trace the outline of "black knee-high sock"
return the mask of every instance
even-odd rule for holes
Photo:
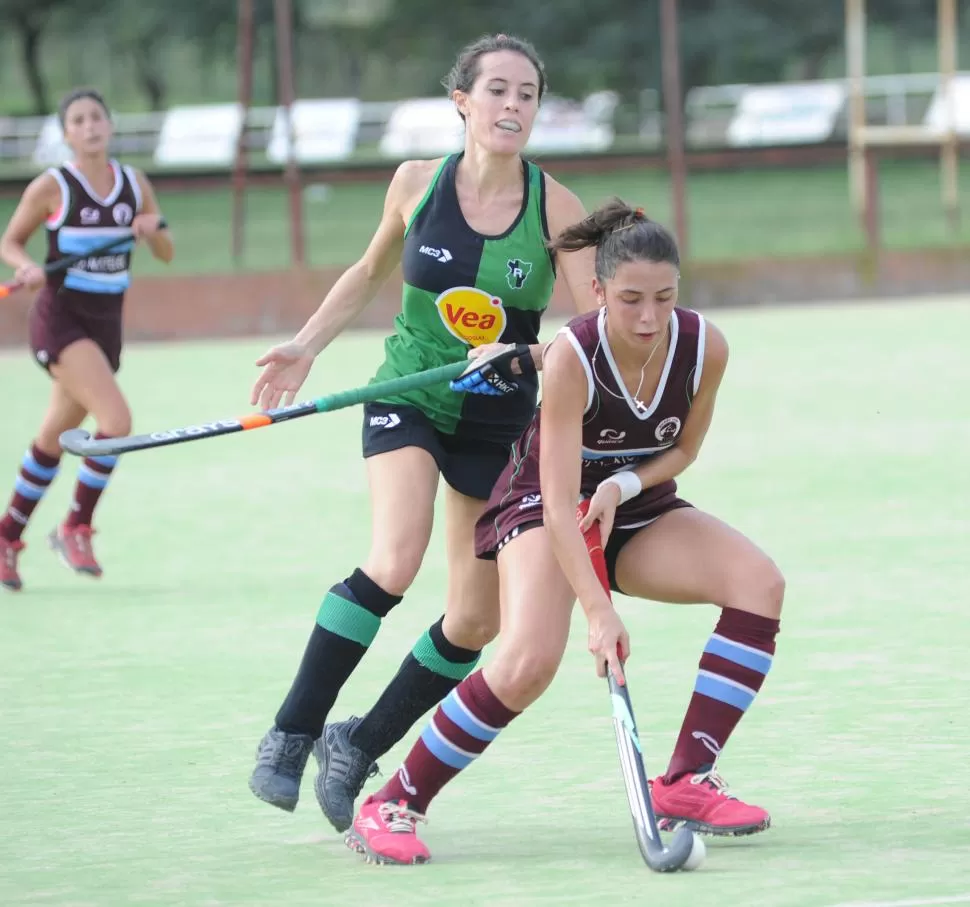
[[[403,738],[416,721],[437,704],[474,670],[482,652],[456,647],[445,638],[442,628],[443,616],[426,631],[403,661],[399,670],[374,706],[354,729],[350,737],[350,742],[373,759],[381,757]]]
[[[276,726],[287,733],[308,734],[315,740],[320,736],[328,714],[341,688],[356,668],[376,636],[382,619],[403,597],[389,594],[357,568],[345,581],[332,587],[323,600],[299,669],[289,692],[276,717]]]

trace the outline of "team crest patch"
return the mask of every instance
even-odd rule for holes
[[[662,420],[657,426],[655,430],[655,436],[658,441],[665,443],[671,442],[676,438],[680,431],[681,427],[681,420],[676,417],[669,417]]]
[[[476,347],[498,341],[505,329],[507,316],[502,304],[501,298],[492,296],[477,288],[463,287],[456,287],[442,293],[434,303],[445,327],[453,336],[472,347]]]
[[[512,259],[507,262],[508,271],[507,280],[511,289],[521,289],[526,281],[532,269],[532,263],[518,259]]]
[[[134,214],[131,206],[123,202],[115,205],[112,210],[113,219],[118,226],[127,226],[132,223]]]

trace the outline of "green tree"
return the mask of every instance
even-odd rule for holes
[[[33,101],[34,114],[43,115],[51,111],[49,90],[41,64],[42,40],[58,10],[70,4],[71,0],[0,0],[0,26],[16,34],[20,45],[21,64]]]
[[[107,41],[107,52],[117,59],[128,63],[138,89],[151,110],[161,110],[168,106],[169,75],[170,69],[167,52],[175,41],[191,42],[203,51],[230,52],[226,39],[234,40],[236,0],[168,0],[164,3],[136,3],[129,0],[85,0],[84,4],[68,3],[53,17],[52,26],[64,40],[88,41],[95,47],[99,41]]]

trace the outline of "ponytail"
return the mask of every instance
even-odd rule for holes
[[[553,252],[573,252],[588,248],[596,248],[596,276],[601,281],[614,277],[619,263],[643,260],[658,262],[668,262],[679,268],[679,252],[673,236],[660,224],[648,218],[641,207],[632,207],[615,196],[581,221],[564,229],[546,245]]]

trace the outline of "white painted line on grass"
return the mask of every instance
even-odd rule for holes
[[[932,905],[945,905],[970,903],[970,893],[965,893],[954,895],[922,898],[918,897],[909,899],[889,901],[866,901],[846,902],[834,905],[831,907],[932,907]]]

